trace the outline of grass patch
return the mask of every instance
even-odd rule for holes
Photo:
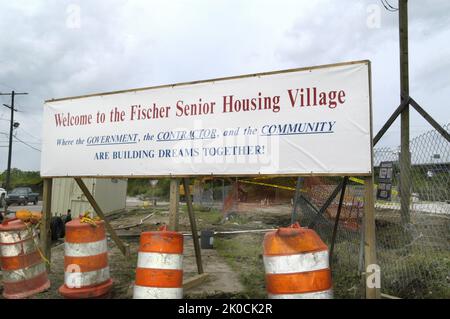
[[[348,241],[344,241],[335,243],[332,266],[333,293],[335,299],[359,299],[363,297],[364,293],[361,281],[361,277],[358,271],[358,253],[355,249],[355,245]]]
[[[210,228],[212,225],[220,223],[223,217],[222,213],[218,210],[213,208],[206,207],[198,205],[194,205],[193,207],[195,215],[199,229],[206,228]],[[180,206],[180,215],[188,216],[187,209],[187,205]]]
[[[228,214],[224,223],[224,224],[235,225],[244,225],[250,222],[250,220],[248,216],[240,214],[232,213],[230,214]]]
[[[383,292],[402,298],[427,299],[450,299],[450,252],[430,252],[426,253],[418,249],[411,249],[408,253],[401,256],[397,253],[386,251],[378,251],[378,258],[382,267],[382,282]]]
[[[215,246],[220,256],[224,258],[231,268],[239,274],[239,278],[245,289],[241,297],[253,299],[254,298],[266,298],[264,268],[262,256],[262,249],[263,235],[254,235],[246,234],[229,237],[219,237],[215,238]]]

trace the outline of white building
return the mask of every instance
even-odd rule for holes
[[[66,214],[69,208],[73,217],[88,211],[95,213],[92,207],[73,178],[53,178],[52,203],[51,209],[53,215]],[[100,179],[90,178],[83,178],[83,180],[89,190],[93,195],[100,207],[104,213],[109,213],[124,209],[126,205],[127,179],[105,178]]]

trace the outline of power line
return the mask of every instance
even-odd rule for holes
[[[385,9],[390,12],[395,12],[399,10],[400,9],[396,8],[389,3],[388,0],[380,0]]]
[[[5,84],[1,83],[0,84],[1,85],[9,89],[13,90],[13,88]]]
[[[38,138],[34,136],[30,133],[29,133],[24,129],[21,127],[19,127],[20,131],[24,133],[30,137],[36,140],[37,141],[41,142],[41,139]]]
[[[31,144],[36,144],[40,145],[42,143],[40,142],[24,141],[25,142]],[[9,135],[5,132],[0,132],[0,134],[7,136]],[[16,134],[13,134],[13,137],[16,138],[17,138]],[[6,140],[1,140],[1,142],[4,142],[8,140]]]
[[[15,139],[19,142],[39,152],[41,152],[41,150],[37,148],[36,148],[33,146],[24,141],[23,141],[15,136],[14,135],[14,139]]]

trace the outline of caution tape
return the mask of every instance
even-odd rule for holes
[[[239,182],[248,184],[252,184],[262,186],[271,187],[285,190],[294,191],[295,191],[295,187],[291,187],[287,186],[272,184],[260,182],[251,181],[247,180],[240,180]],[[349,180],[359,184],[363,185],[366,183],[362,179],[354,177],[350,177]],[[259,178],[254,178],[257,179],[269,179],[272,177],[257,177]],[[392,194],[397,195],[398,195],[398,191],[392,189]],[[301,192],[306,193],[307,191],[308,190],[302,189],[300,189]],[[374,184],[375,187],[378,187],[378,184]]]
[[[271,184],[259,182],[250,181],[246,180],[240,180],[239,182],[245,183],[247,184],[251,184],[263,186],[276,188],[285,190],[294,191],[295,191],[295,187],[290,187],[281,185]],[[302,192],[306,192],[306,190],[301,189],[300,191]]]
[[[350,177],[349,180],[357,183],[363,185],[365,184],[364,180],[357,178],[354,177]],[[393,195],[398,195],[398,191],[397,191],[393,189],[391,190]],[[374,184],[375,187],[378,187],[378,184]]]
[[[37,244],[33,235],[34,233],[34,229],[32,228],[36,228],[41,225],[40,224],[41,222],[32,225],[31,223],[24,222],[28,230],[31,234],[33,243],[35,247],[42,259],[46,264],[50,266],[51,263],[50,262],[44,255],[39,245]],[[30,227],[31,224],[32,226]]]
[[[87,211],[81,216],[80,221],[82,223],[87,223],[95,227],[97,227],[98,226],[96,222],[101,220],[100,219],[99,217],[93,217],[93,218],[88,215],[91,214]]]
[[[349,180],[355,182],[359,184],[364,185],[364,180],[358,178],[352,177],[350,177]]]

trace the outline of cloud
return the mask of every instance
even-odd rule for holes
[[[0,91],[26,91],[30,95],[17,97],[16,104],[23,112],[15,117],[21,124],[16,133],[19,138],[38,148],[41,131],[42,106],[45,99],[202,79],[353,60],[368,59],[372,60],[373,79],[374,131],[379,128],[399,103],[399,76],[397,14],[384,11],[379,1],[334,0],[306,1],[233,1],[229,0],[205,1],[149,1],[137,0],[69,1],[51,0],[30,2],[23,0],[9,1],[1,0],[0,29],[4,31],[0,43]],[[445,0],[409,1],[410,37],[411,93],[441,124],[450,121],[443,102],[450,99],[449,73],[450,69],[448,40],[450,36],[450,2]],[[39,169],[40,153],[18,142],[14,144],[13,166],[25,169]],[[381,142],[385,145],[398,145],[398,123]],[[430,127],[413,114],[412,119],[413,134],[417,134]],[[0,132],[7,132],[9,115],[6,109],[0,109]],[[380,28],[371,28],[368,22],[374,9],[379,8]],[[6,148],[0,147],[0,169],[6,168]],[[5,136],[0,134],[0,146],[5,144]],[[0,103],[10,103],[8,98],[0,97]]]

